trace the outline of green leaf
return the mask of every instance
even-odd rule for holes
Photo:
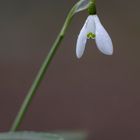
[[[87,140],[88,135],[89,134],[84,131],[60,131],[58,132],[54,132],[57,134],[62,137],[63,137],[64,140]]]
[[[63,138],[57,135],[52,133],[38,132],[30,132],[24,131],[26,132],[10,132],[0,133],[0,140],[63,140]]]
[[[22,132],[10,132],[0,133],[0,140],[86,140],[88,135],[86,132],[82,131],[58,131],[54,133],[56,134],[52,133],[38,132],[31,132],[26,131]]]

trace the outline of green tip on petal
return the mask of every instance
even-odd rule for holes
[[[90,33],[87,34],[87,38],[89,39],[93,39],[97,36],[96,35],[90,32]]]

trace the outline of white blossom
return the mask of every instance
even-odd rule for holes
[[[88,39],[95,39],[96,44],[98,49],[104,54],[108,55],[112,55],[113,53],[113,46],[112,41],[109,35],[101,23],[97,15],[89,15],[85,22],[85,23],[80,32],[77,40],[76,48],[76,52],[77,58],[81,58],[84,52],[87,40]]]

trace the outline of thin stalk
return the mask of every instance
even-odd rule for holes
[[[11,131],[16,131],[19,127],[25,115],[28,110],[29,106],[30,105],[32,101],[34,96],[35,96],[36,92],[40,85],[45,75],[47,70],[48,70],[49,65],[51,62],[53,58],[63,39],[67,29],[73,17],[75,11],[76,5],[76,3],[70,11],[66,19],[62,28],[50,50],[41,67],[36,77],[31,86],[31,88],[30,88],[28,93],[24,100],[18,113],[14,121],[10,130]]]

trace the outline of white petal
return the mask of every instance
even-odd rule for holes
[[[86,21],[80,32],[77,40],[76,49],[76,54],[77,58],[81,58],[84,52],[87,39],[86,25],[87,19]]]
[[[107,55],[112,55],[113,53],[113,46],[112,41],[109,35],[101,23],[97,15],[94,15],[94,19],[96,28],[96,33],[95,33],[96,35],[95,39],[97,47],[101,52]]]
[[[87,19],[86,27],[87,33],[91,33],[95,34],[95,27],[94,16],[93,15],[89,15]]]

